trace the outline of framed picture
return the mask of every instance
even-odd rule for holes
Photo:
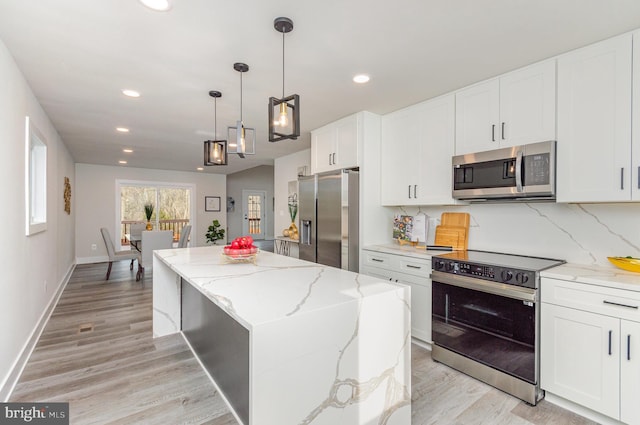
[[[205,211],[210,212],[220,212],[221,210],[221,198],[218,196],[205,196]]]

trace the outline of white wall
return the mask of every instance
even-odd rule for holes
[[[107,259],[106,249],[100,233],[100,227],[107,227],[112,236],[119,234],[114,227],[116,222],[116,179],[142,181],[192,184],[196,186],[195,197],[196,212],[190,239],[190,246],[202,246],[206,244],[205,234],[213,219],[218,219],[224,228],[226,224],[226,211],[225,207],[226,191],[226,176],[201,172],[183,172],[115,166],[105,166],[77,163],[76,168],[77,183],[76,188],[77,221],[76,228],[76,258],[78,263],[101,262]],[[221,196],[221,212],[204,212],[204,196]],[[96,244],[97,251],[91,251],[91,244]]]
[[[490,204],[477,204],[465,206],[433,207],[424,207],[420,209],[430,217],[439,219],[442,212],[447,211],[469,212],[471,216],[471,225],[469,235],[469,249],[484,250],[563,259],[573,263],[604,266],[614,268],[607,260],[607,256],[627,256],[640,257],[640,203],[616,204],[562,204],[543,203]],[[417,207],[405,207],[403,208],[387,208],[388,218],[383,230],[387,236],[387,241],[392,242],[391,220],[394,214],[405,214],[414,215],[419,212]],[[431,226],[427,240],[429,244],[433,242],[435,229]]]
[[[297,181],[298,177],[298,168],[306,165],[307,173],[310,173],[311,150],[307,149],[292,154],[275,159],[274,164],[274,180],[275,202],[275,214],[273,232],[275,236],[281,236],[284,229],[288,229],[291,223],[288,205],[288,184],[292,181]],[[294,244],[290,251],[290,255],[296,257],[298,256],[297,246]],[[296,225],[299,229],[299,217],[296,217]]]
[[[274,166],[263,165],[236,173],[227,176],[227,196],[232,197],[235,201],[234,211],[227,213],[227,223],[228,231],[226,235],[228,240],[232,240],[235,238],[243,235],[242,225],[244,220],[242,190],[257,190],[266,192],[265,207],[265,217],[266,223],[264,223],[265,235],[265,239],[273,239],[274,202]],[[226,197],[224,204],[226,207]]]
[[[2,154],[0,158],[3,186],[3,205],[0,216],[3,227],[3,243],[0,249],[3,267],[2,292],[0,299],[0,333],[2,340],[0,347],[0,400],[6,400],[31,348],[30,344],[38,335],[40,324],[57,292],[73,268],[75,231],[74,222],[77,212],[74,206],[76,199],[73,160],[49,119],[39,104],[3,42],[0,41],[0,139],[2,143]],[[47,230],[29,237],[25,235],[25,118],[27,114],[43,136],[47,145]],[[63,199],[64,177],[69,177],[72,189],[72,206],[70,215],[65,214]]]

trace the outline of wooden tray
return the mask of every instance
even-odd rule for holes
[[[468,229],[470,225],[470,217],[469,213],[445,212],[441,216],[441,225],[446,226],[457,226],[464,227]]]

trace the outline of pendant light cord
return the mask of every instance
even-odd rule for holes
[[[241,114],[241,120],[239,121],[243,122],[243,117],[242,113],[243,107],[243,84],[242,80],[243,80],[242,76],[243,72],[241,70],[240,74],[241,92],[240,104]]]
[[[282,88],[283,86],[282,93],[282,97],[284,100],[285,94],[285,33],[283,30],[282,35],[282,46],[283,44],[282,51],[282,70],[283,68],[282,77]]]
[[[217,139],[217,98],[214,98],[214,140]]]

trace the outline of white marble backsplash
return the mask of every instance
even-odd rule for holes
[[[572,263],[613,267],[607,260],[607,256],[629,256],[640,257],[640,203],[596,204],[564,204],[543,202],[531,203],[504,203],[474,204],[462,206],[428,207],[389,207],[389,223],[387,230],[391,242],[391,221],[394,214],[404,214],[413,215],[423,212],[433,219],[430,223],[427,243],[433,243],[435,228],[442,212],[468,212],[471,216],[471,225],[469,233],[469,249],[485,250],[562,259]]]

